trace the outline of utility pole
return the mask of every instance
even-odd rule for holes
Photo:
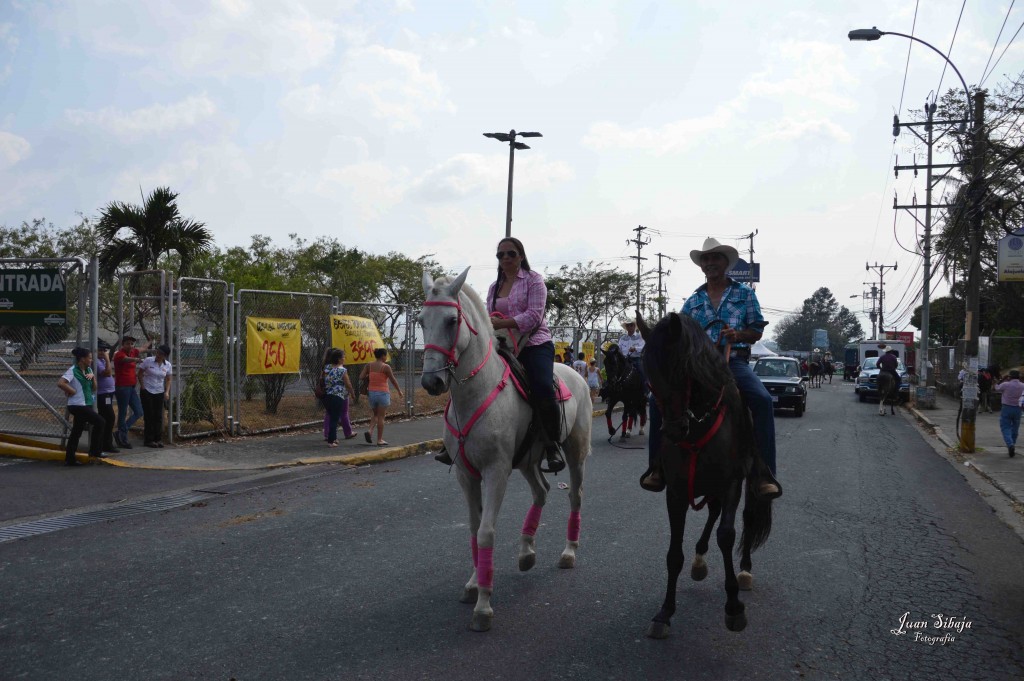
[[[667,291],[663,291],[662,280],[663,273],[666,276],[672,275],[670,270],[663,270],[662,265],[662,260],[666,258],[673,262],[677,262],[673,258],[659,252],[655,255],[658,257],[658,290],[659,312],[660,317],[664,317],[666,313],[666,295]]]
[[[924,169],[926,173],[926,197],[924,205],[918,205],[916,201],[909,205],[900,205],[894,196],[893,210],[905,209],[924,230],[924,236],[922,245],[923,257],[923,272],[921,330],[921,349],[918,366],[919,386],[926,386],[929,380],[928,357],[930,330],[931,247],[932,211],[938,208],[951,208],[951,204],[932,204],[932,192],[937,183],[947,178],[953,168],[962,168],[962,163],[934,164],[933,159],[933,146],[949,132],[949,127],[936,138],[934,134],[936,125],[946,126],[959,125],[962,132],[969,119],[938,121],[933,119],[937,107],[936,102],[926,102],[924,108],[927,117],[925,121],[917,123],[900,123],[898,116],[894,116],[893,135],[898,136],[902,128],[906,128],[925,144],[927,151],[927,161],[925,165],[914,164],[907,166],[895,165],[894,170],[897,178],[900,170],[913,170],[916,177],[919,170]],[[912,211],[925,209],[925,220],[923,225]],[[933,176],[933,169],[946,169],[944,173],[937,178]],[[914,127],[923,126],[926,134],[922,136]]]
[[[758,234],[759,230],[756,229],[744,238],[748,238],[750,242],[749,255],[750,256],[749,263],[748,285],[752,288],[754,288],[754,237]]]
[[[879,273],[878,302],[878,310],[877,314],[878,320],[878,332],[876,338],[880,338],[884,333],[884,274],[886,269],[898,270],[898,263],[891,265],[881,265],[876,262],[875,266],[866,263],[866,270],[876,269]]]
[[[632,243],[636,245],[638,255],[629,257],[637,260],[636,295],[636,309],[639,313],[641,309],[641,269],[642,261],[648,259],[641,256],[641,249],[650,243],[650,237],[643,237],[643,233],[647,228],[641,225],[631,231],[636,232],[636,237],[632,239],[627,239],[627,243]]]
[[[974,122],[972,154],[972,176],[970,181],[969,194],[971,205],[969,211],[971,231],[970,236],[970,259],[967,282],[965,332],[965,357],[967,364],[962,394],[961,451],[971,453],[975,451],[975,433],[978,399],[977,375],[978,369],[978,338],[980,321],[981,251],[983,231],[984,205],[987,188],[984,176],[986,149],[984,134],[984,118],[985,92],[979,89],[974,96]]]
[[[870,297],[871,303],[871,309],[869,314],[869,318],[872,324],[871,339],[877,339],[878,338],[876,322],[878,318],[877,315],[876,303],[878,296],[878,287],[872,282],[863,282],[864,285],[871,287],[870,294],[866,292],[862,294],[865,299]]]

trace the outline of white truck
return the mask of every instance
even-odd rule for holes
[[[878,357],[889,349],[896,349],[898,358],[906,364],[907,358],[906,344],[900,341],[878,340],[865,340],[858,343],[858,364],[863,365],[865,359],[872,357]],[[885,350],[881,349],[880,346],[884,346]]]

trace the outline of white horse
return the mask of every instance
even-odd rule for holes
[[[422,385],[433,396],[450,390],[444,441],[455,462],[456,473],[469,508],[473,571],[463,591],[462,602],[475,602],[470,628],[475,631],[488,631],[494,616],[490,601],[493,588],[493,549],[495,545],[495,524],[518,448],[530,434],[533,411],[511,382],[508,365],[495,350],[497,341],[484,305],[477,293],[465,283],[469,267],[453,280],[445,276],[434,281],[426,271],[422,277],[426,301],[419,317],[425,345]],[[593,409],[588,386],[579,374],[567,366],[555,364],[553,373],[571,389],[572,397],[561,403],[564,408],[562,434],[569,480],[570,511],[566,543],[558,567],[574,568],[579,539],[580,513],[585,460],[590,451]],[[530,485],[534,501],[523,524],[518,561],[520,571],[532,569],[536,559],[534,537],[550,487],[537,467],[543,455],[542,444],[536,440],[516,466]]]

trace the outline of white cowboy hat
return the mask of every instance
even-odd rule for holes
[[[691,259],[696,265],[701,266],[700,259],[703,254],[710,253],[721,253],[727,257],[728,261],[726,271],[731,270],[735,265],[739,257],[738,251],[734,247],[720,244],[715,238],[707,237],[701,250],[691,250],[690,255]]]
[[[632,325],[636,326],[636,321],[635,317],[624,317],[620,319],[620,324],[624,329],[628,325],[632,324]]]
[[[813,353],[819,353],[822,351],[818,348],[814,348],[813,351]]]

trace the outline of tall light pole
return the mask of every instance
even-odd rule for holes
[[[923,245],[923,275],[921,329],[921,355],[919,359],[919,385],[928,386],[928,354],[930,330],[931,231],[932,143],[933,117],[935,106],[925,104],[928,118],[926,123],[928,156],[927,160],[925,233]],[[872,41],[880,39],[884,35],[895,35],[923,44],[942,57],[958,76],[964,88],[966,100],[965,119],[960,122],[960,131],[965,133],[967,125],[971,120],[972,101],[970,91],[962,75],[948,56],[927,42],[914,36],[895,32],[882,31],[876,27],[869,29],[857,29],[849,32],[848,37],[851,41]],[[900,125],[897,116],[894,123],[893,135],[898,136]],[[980,120],[977,116],[974,122],[977,130]]]
[[[531,148],[527,145],[516,141],[516,137],[542,137],[541,132],[518,132],[514,129],[506,133],[483,133],[484,136],[498,140],[502,142],[508,142],[510,147],[508,179],[505,238],[511,237],[512,208],[513,186],[514,162],[514,151],[518,149],[522,150]]]

